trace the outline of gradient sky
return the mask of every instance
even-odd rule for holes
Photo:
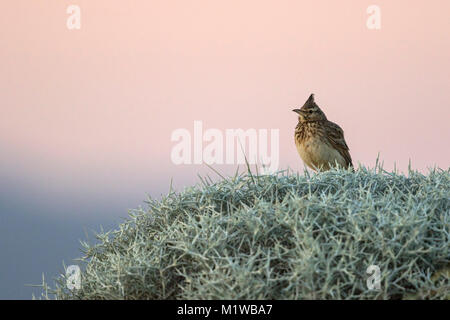
[[[302,105],[312,91],[329,119],[339,124],[344,130],[354,163],[373,166],[378,153],[388,169],[406,169],[410,159],[413,168],[426,172],[426,168],[436,166],[447,169],[450,161],[450,85],[450,2],[446,0],[415,1],[359,0],[334,1],[194,0],[163,1],[87,0],[56,1],[52,0],[13,0],[0,3],[0,153],[0,188],[4,202],[0,214],[4,228],[22,239],[22,249],[27,248],[27,233],[10,231],[22,222],[49,221],[39,235],[48,237],[51,223],[60,226],[64,220],[88,225],[98,221],[109,222],[126,215],[126,210],[140,205],[146,194],[157,198],[168,190],[171,177],[177,189],[198,181],[197,174],[212,173],[203,165],[174,165],[171,161],[171,133],[177,128],[185,128],[192,132],[194,120],[202,120],[205,128],[280,129],[280,169],[302,170],[303,166],[294,145],[293,132],[297,119],[291,109]],[[373,3],[381,7],[381,30],[368,30],[366,8]],[[68,30],[66,9],[71,3],[81,7],[81,30]],[[12,238],[0,235],[0,250],[9,252],[11,261],[15,262]],[[237,166],[218,166],[221,172],[232,174]],[[11,297],[24,296],[16,292],[10,287]],[[45,265],[29,262],[34,270]],[[40,282],[35,276],[22,283]],[[66,239],[68,248],[78,239]],[[53,256],[56,265],[63,257]],[[33,256],[22,256],[22,263]]]

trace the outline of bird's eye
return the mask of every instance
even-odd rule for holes
[[[314,110],[309,110],[308,113],[312,113],[313,111]]]

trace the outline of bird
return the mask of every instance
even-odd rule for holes
[[[298,153],[305,164],[310,168],[316,171],[325,171],[337,165],[345,169],[350,168],[354,171],[352,161],[347,144],[344,138],[344,132],[340,126],[328,120],[325,114],[316,103],[314,94],[311,94],[303,106],[299,109],[291,110],[298,114],[298,123],[295,129],[295,142]]]

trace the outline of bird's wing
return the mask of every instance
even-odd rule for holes
[[[345,141],[344,137],[344,133],[342,129],[336,124],[330,121],[328,121],[329,126],[328,124],[327,129],[328,127],[329,131],[327,135],[327,139],[328,139],[330,144],[342,155],[346,162],[347,167],[349,166],[353,166],[351,157],[349,151],[349,149]]]

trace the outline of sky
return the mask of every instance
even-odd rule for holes
[[[168,1],[80,0],[17,0],[0,2],[0,240],[0,299],[30,299],[32,290],[23,284],[40,283],[43,272],[50,278],[61,272],[62,262],[80,256],[78,240],[85,238],[83,228],[99,229],[101,225],[113,228],[132,209],[142,205],[147,196],[157,198],[168,192],[171,181],[177,189],[199,182],[198,175],[215,174],[204,164],[175,164],[171,155],[177,142],[172,140],[173,131],[186,128],[194,142],[194,121],[201,121],[204,131],[210,129],[225,133],[227,129],[279,130],[279,169],[304,170],[293,139],[297,117],[291,110],[302,105],[312,92],[328,119],[342,126],[354,163],[373,167],[378,154],[387,169],[407,170],[408,164],[425,173],[428,167],[449,168],[450,68],[450,2],[444,0],[418,1],[356,0],[334,1],[172,0]],[[80,8],[80,29],[69,29],[67,7],[74,4]],[[367,21],[371,15],[366,9],[375,4],[380,10],[380,29],[368,29]],[[233,174],[236,164],[212,165],[225,174]]]

